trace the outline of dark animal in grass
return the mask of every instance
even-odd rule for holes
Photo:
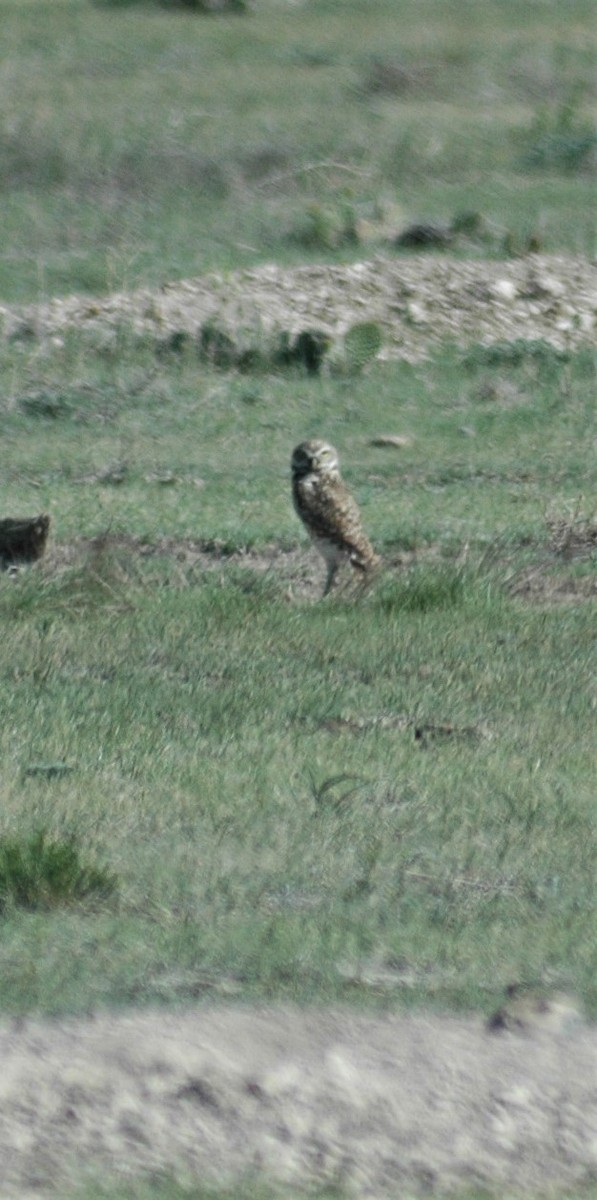
[[[422,249],[445,248],[449,246],[461,235],[466,238],[480,239],[487,236],[487,228],[480,213],[473,211],[466,210],[456,214],[452,221],[448,224],[437,222],[425,222],[415,223],[406,228],[395,238],[394,243],[396,247],[403,248]]]
[[[50,516],[46,513],[33,518],[8,518],[0,519],[0,569],[5,570],[24,564],[36,561],[44,554],[46,546],[50,524]]]
[[[410,226],[401,232],[395,239],[395,247],[414,249],[445,248],[452,243],[454,234],[451,227],[439,224],[425,223],[418,223]]]
[[[295,366],[304,367],[307,373],[311,375],[320,374],[326,354],[332,343],[330,336],[324,331],[317,329],[304,329],[293,339],[286,330],[281,335],[279,348],[275,359],[281,366],[288,367]]]

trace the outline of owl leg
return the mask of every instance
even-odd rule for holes
[[[331,589],[338,569],[338,562],[334,559],[329,559],[327,562],[327,574],[324,589],[322,594],[322,598],[327,596]]]
[[[352,558],[351,563],[355,571],[355,589],[357,594],[361,595],[368,590],[377,578],[382,568],[382,559],[376,556],[366,562]]]

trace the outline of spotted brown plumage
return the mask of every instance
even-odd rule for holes
[[[341,477],[337,451],[328,443],[317,438],[299,443],[293,452],[291,461],[293,502],[297,513],[326,563],[327,572],[323,596],[327,595],[332,586],[339,567],[347,562],[366,579],[381,563],[364,531],[358,506]]]

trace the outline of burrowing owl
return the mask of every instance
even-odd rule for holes
[[[375,553],[363,529],[358,506],[341,478],[337,451],[325,441],[315,440],[304,441],[294,449],[291,462],[293,502],[298,515],[305,525],[316,547],[324,558],[327,566],[327,573],[323,595],[327,595],[332,585],[339,566],[344,562],[348,562],[366,577],[380,565],[381,560]]]

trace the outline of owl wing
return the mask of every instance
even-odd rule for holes
[[[370,561],[375,555],[366,535],[363,530],[360,511],[356,501],[342,480],[327,481],[323,479],[312,479],[303,483],[300,512],[307,525],[312,537],[330,541],[349,554],[355,565]],[[301,482],[297,490],[301,491]]]

